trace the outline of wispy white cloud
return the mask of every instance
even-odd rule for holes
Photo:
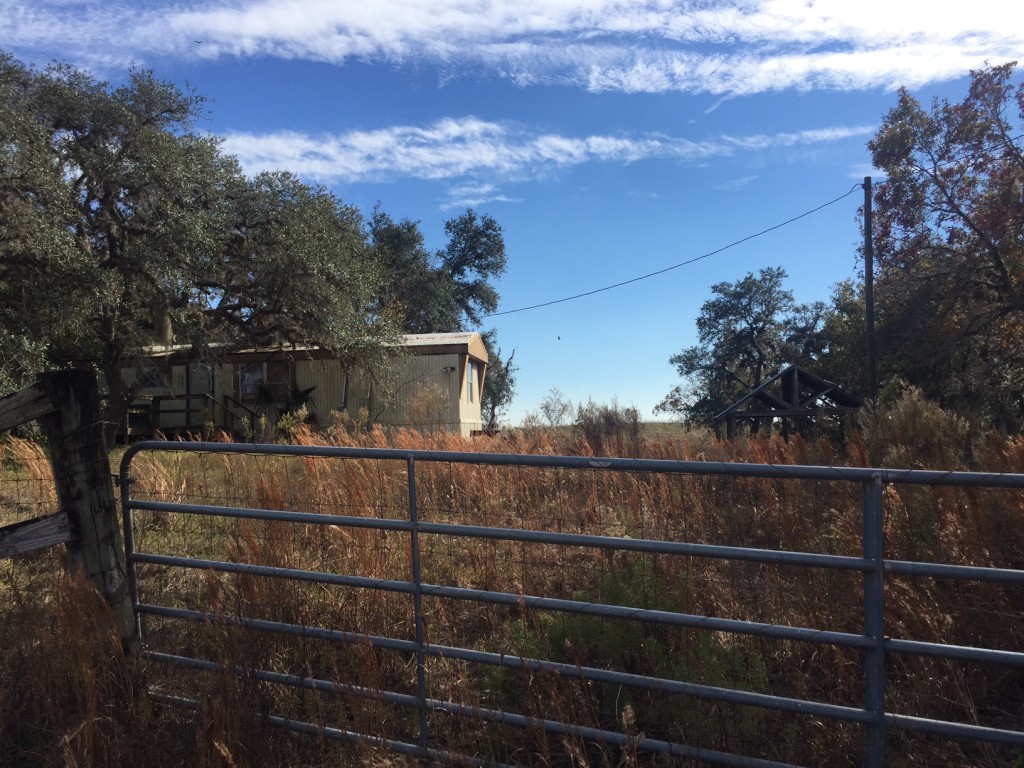
[[[830,88],[840,90],[927,84],[963,75],[970,68],[1024,56],[1024,30],[1014,4],[1005,0],[975,0],[968,9],[953,3],[820,0],[375,0],[371,4],[329,0],[156,0],[142,4],[125,0],[6,0],[0,10],[0,46],[22,55],[59,49],[72,61],[100,67],[165,57],[207,58],[264,56],[342,63],[355,59],[399,63],[417,61],[449,68],[464,64],[526,84],[561,83],[602,91],[654,92],[679,91],[734,95],[784,89]]]
[[[730,180],[714,186],[715,191],[734,191],[745,187],[761,177],[758,175],[750,175],[739,178]]]
[[[522,199],[511,197],[500,191],[496,185],[488,183],[458,185],[449,189],[447,198],[440,207],[445,210],[477,207],[492,203],[519,203]]]
[[[754,134],[743,136],[726,135],[721,138],[722,143],[749,151],[760,151],[778,147],[790,147],[829,143],[847,139],[867,136],[873,132],[876,127],[868,125],[842,126],[819,129],[812,129],[796,132],[783,132],[772,134]]]
[[[327,184],[373,181],[387,182],[410,178],[451,182],[449,205],[477,205],[491,201],[514,201],[499,190],[498,184],[516,183],[548,177],[560,171],[585,164],[605,163],[628,164],[651,159],[697,165],[712,159],[779,148],[799,148],[867,136],[873,132],[874,126],[836,127],[789,133],[724,136],[697,141],[660,134],[571,136],[532,132],[519,125],[469,118],[445,119],[426,126],[398,126],[377,130],[318,135],[289,132],[258,134],[233,132],[224,137],[224,150],[238,157],[245,171],[288,170],[312,182]]]

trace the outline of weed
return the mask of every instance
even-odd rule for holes
[[[152,662],[147,669],[151,688],[199,701],[197,714],[161,709],[157,719],[131,697],[100,605],[63,576],[57,552],[0,562],[0,647],[0,765],[305,766],[396,763],[370,748],[290,735],[267,726],[269,714],[415,743],[419,725],[411,710],[382,701],[375,692],[417,693],[415,655],[371,643],[375,636],[407,641],[415,637],[411,597],[399,592],[148,565],[139,568],[143,601],[210,613],[214,620],[193,623],[147,616],[144,634],[152,650],[210,660],[217,670],[193,671]],[[861,633],[860,574],[422,533],[423,576],[433,584],[523,595],[521,606],[498,606],[424,596],[425,628],[429,642],[716,687],[734,688],[848,706],[863,705],[863,661],[858,653],[826,645],[776,641],[659,623],[527,609],[526,596],[538,595],[633,608]],[[533,469],[438,462],[418,465],[416,490],[421,521],[860,556],[860,489],[835,482],[803,483],[703,476]],[[643,736],[812,765],[856,765],[863,735],[858,728],[706,700],[447,658],[426,661],[426,684],[430,698],[619,731],[630,738],[622,748],[434,712],[428,719],[433,738],[451,750],[526,765],[659,765],[635,746]],[[442,451],[602,455],[611,451],[655,459],[863,465],[890,441],[889,461],[957,466],[965,460],[957,425],[912,397],[887,417],[875,411],[873,433],[853,433],[844,448],[826,440],[756,436],[729,443],[705,433],[675,433],[658,440],[633,429],[627,413],[612,430],[598,408],[585,429],[532,428],[469,440],[443,432],[383,431],[339,415],[327,437],[295,423],[291,439],[300,443]],[[132,462],[136,498],[404,520],[410,494],[403,461],[169,453],[141,453]],[[383,582],[411,580],[408,534],[397,531],[137,512],[136,540],[141,551],[352,575]],[[886,490],[887,557],[1020,569],[1024,566],[1024,493],[890,488]],[[886,630],[892,637],[1010,650],[1024,647],[1023,590],[1008,584],[958,583],[911,577],[887,580]],[[895,713],[1019,728],[1024,677],[1014,672],[895,654],[890,662],[887,707]],[[1016,754],[893,733],[889,742],[893,766],[1006,765]],[[8,442],[4,458],[6,478],[32,482],[16,492],[0,485],[0,498],[46,503],[45,461],[35,444]],[[994,435],[972,446],[971,462],[996,473],[1024,469],[1024,439]],[[357,643],[240,629],[225,617],[284,622],[294,627],[340,630],[366,639]],[[339,683],[327,692],[283,686],[237,668]]]

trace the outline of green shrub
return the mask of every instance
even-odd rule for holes
[[[526,658],[546,658],[563,663],[712,686],[762,692],[768,688],[767,668],[758,651],[745,639],[653,623],[586,615],[544,613],[514,620],[507,627],[513,653]],[[679,741],[707,748],[726,748],[741,752],[763,740],[765,711],[704,701],[688,696],[674,696],[625,685],[571,683],[502,668],[488,672],[487,692],[499,707],[536,715],[568,717],[603,729],[641,733],[647,737]],[[688,601],[689,583],[657,573],[646,561],[636,561],[615,569],[599,569],[593,589],[574,594],[575,600],[680,613]]]

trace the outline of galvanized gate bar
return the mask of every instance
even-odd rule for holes
[[[865,707],[874,717],[865,730],[865,767],[870,768],[882,768],[885,764],[885,740],[886,736],[885,703],[884,570],[884,544],[883,489],[881,477],[877,475],[863,485],[863,535],[864,557],[874,562],[874,568],[863,575],[864,603],[864,634],[872,643],[865,653]]]
[[[345,575],[275,566],[266,566],[243,563],[171,556],[146,553],[135,553],[130,557],[131,562],[169,566],[228,573],[255,575],[299,581],[413,594],[417,591],[415,583],[411,582]]]
[[[632,607],[458,587],[345,575],[280,567],[142,553],[133,553],[130,562],[196,569],[207,571],[253,575],[307,582],[404,593],[414,595],[455,599],[610,618],[630,619],[676,626],[735,633],[770,638],[865,649],[872,646],[873,641],[856,634],[747,621]]]
[[[924,576],[936,578],[947,578],[1017,584],[1024,584],[1024,570],[1003,569],[987,567],[926,563],[890,560],[885,562],[885,569],[886,573],[915,576]]]
[[[416,500],[415,459],[410,455],[407,459],[408,491],[408,513],[411,526],[410,535],[411,563],[413,582],[414,619],[415,625],[417,691],[421,704],[419,710],[420,747],[425,750],[430,746],[426,702],[427,698],[426,677],[424,623],[422,600],[422,585],[420,555],[418,510]]]
[[[622,685],[741,705],[822,717],[854,723],[868,723],[874,719],[872,713],[857,708],[712,686],[519,656],[423,643],[422,650],[425,656],[457,660],[521,670],[552,673],[569,678]],[[422,649],[416,642],[301,625],[144,604],[137,607],[142,614],[224,625],[360,645],[368,642],[372,646],[416,655]],[[167,663],[185,664],[177,660],[184,658],[173,654],[150,652],[149,658]],[[205,669],[216,662],[193,660]],[[405,696],[402,703],[419,702],[419,698]],[[339,687],[352,688],[339,682]]]
[[[539,531],[442,523],[421,523],[420,531],[424,533],[472,538],[554,544],[629,552],[640,551],[647,553],[705,557],[718,559],[846,570],[871,570],[875,564],[862,558],[826,554],[665,541],[639,538],[626,538],[550,531]]]
[[[1024,666],[1024,653],[991,649],[916,641],[892,639],[886,639],[885,645],[886,651],[959,660],[998,664],[1010,666]]]
[[[411,531],[413,525],[407,520],[337,515],[326,513],[300,512],[254,508],[230,507],[214,505],[186,504],[138,500],[130,500],[130,508],[135,510],[187,514],[215,517],[224,517],[238,519],[254,519],[320,525],[333,525],[391,531]]]
[[[856,482],[873,482],[877,476],[883,485],[898,484],[988,488],[1009,488],[1024,489],[1024,475],[1020,474],[824,466],[755,464],[708,461],[689,461],[654,459],[600,458],[522,454],[481,453],[381,448],[357,448],[333,446],[224,443],[148,440],[132,444],[122,457],[122,468],[126,470],[134,456],[143,451],[215,453],[385,460],[401,462],[464,463],[479,465],[535,467],[541,468],[756,478]]]
[[[307,626],[254,618],[146,604],[140,604],[135,608],[140,614],[171,618],[214,625],[219,624],[254,630],[279,633],[357,645],[369,644],[371,647],[415,654],[418,645],[413,641],[327,628]]]
[[[885,766],[886,728],[1024,747],[1024,732],[894,714],[885,712],[885,653],[902,653],[1021,667],[1024,653],[885,638],[884,579],[888,576],[910,576],[1023,584],[1024,570],[884,560],[883,488],[892,483],[980,488],[1024,489],[1024,475],[857,468],[737,464],[709,462],[510,455],[408,450],[148,441],[130,447],[122,460],[120,476],[130,583],[136,613],[180,620],[222,622],[252,629],[385,648],[416,656],[417,695],[373,691],[393,703],[418,709],[419,743],[389,742],[387,748],[419,758],[481,762],[475,758],[450,754],[432,745],[427,712],[438,711],[527,727],[541,726],[548,732],[636,747],[637,738],[625,734],[436,700],[426,694],[426,659],[441,658],[551,673],[583,680],[635,687],[865,724],[864,764],[870,768]],[[863,557],[728,547],[664,541],[423,522],[417,509],[416,464],[420,461],[597,472],[606,471],[856,483],[862,485]],[[860,572],[863,577],[864,635],[559,599],[429,584],[422,581],[421,535],[500,540],[746,561]],[[510,655],[426,643],[422,602],[426,596],[608,617],[859,648],[864,658],[865,708],[860,709]],[[187,452],[314,457],[402,462],[408,479],[408,508],[405,520],[202,505],[182,505],[131,499],[130,463],[140,451]],[[133,510],[366,528],[409,533],[412,582],[135,552]],[[143,564],[207,569],[410,594],[415,618],[415,641],[146,604],[139,602],[137,566]],[[642,748],[726,765],[767,766],[779,763],[647,739]],[[269,716],[282,727],[366,743],[385,742],[377,737]],[[252,669],[268,682],[337,691],[347,684]],[[153,660],[179,664],[166,654],[150,654]],[[191,659],[180,663],[201,665],[214,663]]]
[[[1024,748],[1024,733],[959,723],[952,723],[924,718],[903,715],[887,714],[886,721],[891,725],[909,730],[943,736],[949,736],[993,743],[1000,743]]]
[[[867,571],[873,569],[874,563],[863,558],[817,553],[724,546],[637,538],[624,539],[617,537],[442,523],[418,522],[417,529],[420,533],[508,541],[552,544],[623,551],[641,551],[646,553],[690,556],[842,570]],[[333,525],[393,531],[410,531],[413,527],[408,521],[343,515],[207,505],[149,501],[132,501],[131,506],[135,510],[247,519],[254,519],[322,525]]]

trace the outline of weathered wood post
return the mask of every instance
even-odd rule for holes
[[[116,617],[124,651],[132,669],[139,669],[139,632],[130,597],[120,519],[116,503],[100,414],[98,387],[95,374],[86,370],[65,370],[41,375],[33,386],[0,400],[0,431],[33,420],[38,420],[46,436],[60,512],[56,515],[12,526],[8,533],[17,535],[18,544],[11,535],[5,547],[0,540],[0,554],[9,554],[65,541],[68,569],[73,577],[80,571],[99,590]]]

